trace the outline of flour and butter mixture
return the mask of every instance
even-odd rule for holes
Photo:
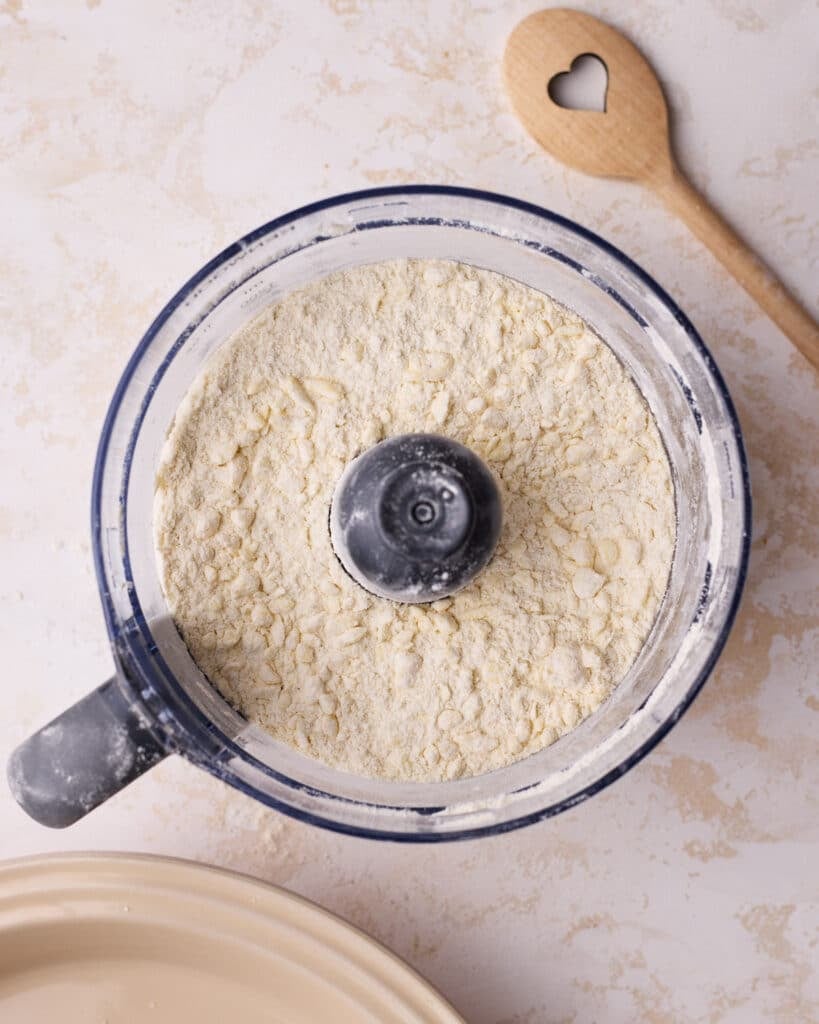
[[[195,661],[229,702],[274,736],[337,768],[370,776],[423,781],[450,779],[494,769],[543,748],[593,712],[623,678],[650,630],[667,582],[675,539],[673,493],[667,457],[646,403],[614,355],[577,317],[536,291],[501,276],[450,262],[421,260],[383,263],[337,273],[288,295],[239,331],[208,363],[178,410],[157,475],[154,526],[162,578],[172,615]],[[412,432],[442,433],[473,449],[497,476],[504,508],[503,531],[493,560],[464,591],[431,605],[399,605],[371,595],[346,576],[331,547],[327,518],[336,482],[352,458],[385,437]]]

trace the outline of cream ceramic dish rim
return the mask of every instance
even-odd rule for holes
[[[193,946],[218,948],[223,981],[241,979],[241,958],[263,956],[274,980],[290,981],[297,974],[314,983],[309,986],[312,999],[321,983],[331,986],[327,1012],[343,1007],[356,1012],[341,1019],[352,1022],[378,1020],[388,1024],[464,1024],[463,1020],[424,978],[388,949],[352,925],[309,900],[242,873],[183,859],[145,854],[90,852],[43,855],[0,862],[0,1012],[9,978],[28,970],[54,970],[98,956],[100,947],[109,955],[145,960],[146,954],[133,937],[147,926],[152,942],[150,960],[166,955],[171,964],[190,966],[190,951],[178,948],[168,937],[185,933]],[[79,939],[56,958],[51,958],[47,947],[20,940],[30,928],[43,935],[66,928]],[[293,1003],[294,1021],[308,1020]]]

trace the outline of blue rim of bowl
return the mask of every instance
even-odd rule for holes
[[[116,650],[121,650],[122,626],[115,611],[106,578],[101,539],[101,511],[103,475],[115,419],[123,397],[144,354],[166,321],[199,284],[228,260],[259,239],[309,215],[331,208],[370,199],[424,195],[472,199],[530,214],[582,237],[621,264],[666,306],[700,354],[723,400],[736,444],[741,469],[743,522],[740,555],[732,597],[721,629],[700,672],[680,702],[640,746],[609,771],[577,793],[538,810],[499,823],[450,831],[412,833],[353,825],[295,807],[258,790],[233,773],[219,760],[198,755],[194,749],[172,749],[251,797],[295,819],[336,832],[366,838],[409,843],[449,842],[500,834],[552,817],[582,802],[609,786],[643,759],[671,730],[694,700],[711,673],[727,641],[739,607],[747,575],[751,533],[751,494],[747,458],[738,416],[724,380],[710,352],[690,320],[665,290],[633,260],[595,233],[550,210],[519,199],[483,190],[453,186],[405,185],[362,190],[337,195],[295,209],[256,228],[220,252],[187,281],[158,313],[130,358],[115,389],[103,425],[94,466],[91,502],[91,520],[94,563],[107,628]],[[358,801],[313,788],[269,768],[217,729],[181,687],[174,686],[173,700],[180,702],[192,720],[183,723],[168,707],[164,681],[147,696],[149,705],[162,703],[184,735],[218,736],[220,747],[288,787],[346,805],[359,805],[374,811],[403,811],[429,818],[444,807],[402,807]],[[143,679],[156,680],[157,660],[167,680],[174,676],[155,647],[133,585],[125,522],[131,457],[154,387],[189,332],[173,345],[155,374],[131,431],[118,498],[121,507],[125,573],[136,624],[149,652],[148,656],[126,638],[127,656],[139,667]],[[446,223],[445,218],[427,218],[426,223]],[[551,255],[560,258],[561,254],[550,250]]]

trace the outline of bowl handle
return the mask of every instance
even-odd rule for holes
[[[12,753],[7,766],[8,782],[14,798],[29,815],[41,824],[54,828],[69,826],[137,778],[167,755],[150,726],[150,721],[134,699],[133,692],[125,681],[116,676],[83,698],[26,740]]]

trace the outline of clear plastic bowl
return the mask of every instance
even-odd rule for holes
[[[96,570],[119,674],[17,749],[8,770],[14,792],[27,810],[48,825],[67,825],[169,752],[177,752],[264,803],[318,825],[365,836],[424,842],[499,833],[557,813],[601,790],[642,758],[670,730],[702,686],[725,643],[739,600],[746,571],[750,526],[750,501],[747,468],[737,417],[720,373],[692,325],[665,292],[628,258],[598,237],[558,215],[520,201],[472,190],[419,186],[379,189],[331,198],[274,220],[234,244],[199,271],[164,308],[139,344],[113,396],[100,441],[93,490],[92,524]],[[281,744],[239,716],[220,696],[195,665],[172,623],[161,589],[152,542],[152,505],[156,464],[176,408],[205,361],[240,325],[288,291],[341,268],[408,256],[451,259],[495,271],[541,290],[576,311],[614,350],[651,406],[670,459],[676,496],[677,541],[668,588],[649,638],[628,674],[600,709],[553,745],[514,764],[473,778],[431,784],[386,782],[342,773]]]

